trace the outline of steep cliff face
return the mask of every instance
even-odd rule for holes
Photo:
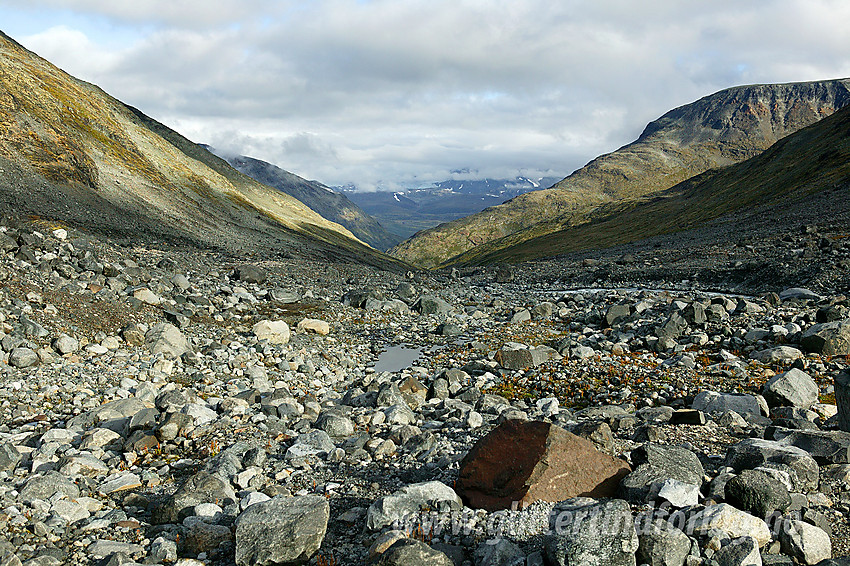
[[[288,255],[305,254],[319,257],[386,264],[394,263],[356,239],[346,228],[325,219],[295,199],[235,171],[228,164],[156,121],[111,97],[95,86],[75,79],[8,38],[0,34],[0,213],[13,216],[32,215],[89,229],[130,237],[179,240],[234,250],[276,249]]]
[[[400,242],[402,238],[389,232],[374,218],[366,213],[344,195],[314,181],[309,181],[265,161],[243,156],[222,156],[237,170],[262,183],[277,189],[297,199],[326,219],[344,226],[359,239],[380,250],[387,250]]]
[[[598,157],[549,189],[528,193],[475,215],[421,232],[392,250],[392,254],[418,265],[434,267],[484,244],[498,249],[498,240],[510,236],[513,246],[519,240],[538,237],[584,221],[595,208],[608,202],[636,198],[665,189],[707,170],[740,162],[759,154],[780,139],[831,114],[850,103],[850,79],[803,83],[743,86],[727,89],[671,111],[649,124],[637,140],[611,153]]]

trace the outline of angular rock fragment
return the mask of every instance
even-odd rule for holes
[[[610,566],[635,566],[639,541],[630,507],[625,501],[614,499],[601,502],[586,498],[576,498],[559,503],[554,507],[550,516],[550,534],[546,536],[544,544],[547,563],[556,566],[595,564]]]
[[[763,395],[771,407],[778,406],[790,406],[807,408],[818,402],[818,387],[814,380],[806,373],[798,369],[794,368],[788,371],[773,376],[766,382],[763,388]]]
[[[478,442],[461,462],[456,488],[469,506],[488,510],[509,509],[515,504],[521,507],[538,500],[557,501],[576,496],[609,497],[615,494],[620,480],[631,470],[625,462],[598,451],[592,443],[549,423],[537,421],[525,421],[507,420]]]
[[[236,565],[241,566],[257,565],[264,566],[276,564],[298,564],[307,562],[319,549],[326,533],[330,510],[328,502],[324,497],[307,495],[295,497],[277,496],[267,501],[252,505],[239,515],[236,521]]]

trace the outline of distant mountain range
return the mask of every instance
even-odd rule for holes
[[[429,228],[476,213],[527,192],[547,188],[560,179],[554,177],[537,179],[518,177],[514,179],[448,180],[436,183],[432,186],[393,192],[361,192],[350,186],[337,188],[389,230],[406,238],[421,230]]]
[[[309,181],[267,162],[244,156],[229,156],[219,153],[215,149],[203,146],[224,159],[237,170],[258,181],[281,191],[297,199],[326,219],[338,223],[352,232],[356,237],[377,249],[385,251],[403,240],[400,236],[389,232],[374,218],[363,211],[344,194],[315,181]]]
[[[489,261],[502,255],[500,251],[589,222],[600,208],[655,194],[706,171],[744,161],[757,155],[784,137],[814,123],[850,103],[850,79],[802,83],[744,86],[727,89],[671,111],[648,125],[637,140],[611,153],[598,157],[549,189],[527,193],[473,215],[420,232],[391,251],[396,256],[416,265],[431,267],[459,262]],[[648,220],[663,224],[668,218]]]
[[[163,125],[104,93],[97,87],[74,78],[0,33],[0,214],[20,219],[30,216],[137,241],[148,239],[183,242],[241,253],[262,249],[267,258],[277,255],[368,263],[397,270],[405,266],[358,241],[348,229],[324,218],[294,198],[243,175],[222,160]]]

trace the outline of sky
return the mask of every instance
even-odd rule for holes
[[[0,30],[76,77],[91,82],[198,143],[269,161],[300,176],[334,186],[353,184],[361,190],[398,190],[453,178],[563,177],[595,157],[635,140],[647,123],[671,109],[727,87],[744,84],[805,81],[850,77],[850,3],[845,0],[593,0],[33,0],[0,0]]]

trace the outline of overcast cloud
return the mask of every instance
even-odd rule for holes
[[[632,141],[648,122],[670,109],[726,87],[748,83],[806,81],[850,76],[850,3],[843,0],[683,1],[419,0],[145,0],[0,0],[0,29],[70,73],[90,81],[197,142],[270,161],[297,174],[332,185],[353,183],[364,189],[422,185],[452,177],[452,170],[468,169],[477,177],[564,176],[596,156]]]

